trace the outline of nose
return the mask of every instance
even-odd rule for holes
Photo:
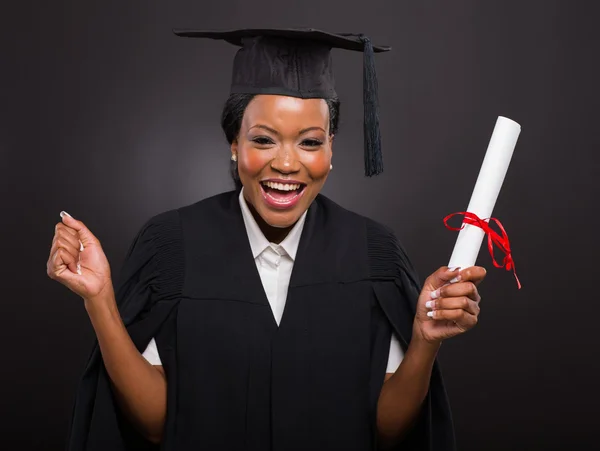
[[[295,151],[292,146],[286,145],[282,145],[278,150],[275,156],[271,161],[271,168],[278,172],[284,174],[288,174],[298,172],[300,168],[300,162],[299,162]]]

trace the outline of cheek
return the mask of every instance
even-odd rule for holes
[[[302,160],[302,164],[306,167],[310,175],[314,179],[319,179],[324,177],[328,174],[331,162],[331,152],[315,152],[313,153],[307,153],[303,156]]]
[[[264,150],[260,150],[244,147],[238,153],[238,169],[240,176],[244,175],[248,177],[252,177],[258,175],[261,171],[269,162],[272,158],[270,154]]]

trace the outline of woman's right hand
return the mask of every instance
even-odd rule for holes
[[[99,297],[103,294],[112,289],[110,266],[99,241],[81,221],[75,219],[65,212],[61,212],[62,221],[56,224],[54,236],[47,265],[47,273],[50,278],[61,283],[80,296],[87,302]]]
[[[80,296],[84,298],[84,304],[95,332],[103,364],[109,376],[115,397],[122,412],[148,440],[158,444],[161,440],[166,416],[167,382],[165,371],[157,366],[151,365],[140,353],[133,342],[119,314],[114,294],[109,263],[98,240],[83,223],[61,212],[62,222],[57,224],[47,265],[48,277],[58,281]],[[77,273],[79,263],[81,274]],[[80,240],[84,248],[81,252]]]

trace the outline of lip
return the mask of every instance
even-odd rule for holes
[[[275,183],[290,184],[295,184],[306,185],[306,183],[297,180],[289,179],[268,178],[268,179],[261,180],[260,183],[271,182]]]
[[[259,183],[262,196],[266,204],[272,208],[280,210],[284,210],[293,208],[300,200],[303,196],[306,190],[307,184],[297,181],[290,180],[272,179],[268,179],[263,181],[264,182],[268,181],[278,183],[301,184],[302,188],[299,193],[290,199],[285,202],[281,202],[276,200],[268,194],[266,192],[263,187],[262,183]]]

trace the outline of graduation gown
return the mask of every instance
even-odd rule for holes
[[[68,451],[123,450],[213,450],[236,451],[377,450],[376,421],[377,400],[384,380],[392,330],[396,332],[405,349],[410,340],[420,284],[408,257],[391,230],[373,220],[348,211],[319,193],[308,211],[291,277],[284,311],[279,327],[274,318],[253,258],[238,200],[239,191],[231,191],[151,217],[138,232],[129,249],[115,285],[115,293],[121,315],[131,337],[140,353],[154,336],[167,378],[167,414],[162,444],[150,445],[130,426],[117,404],[96,342],[76,395],[67,447]],[[397,450],[455,450],[452,418],[438,362],[434,363],[430,387],[417,423]]]

